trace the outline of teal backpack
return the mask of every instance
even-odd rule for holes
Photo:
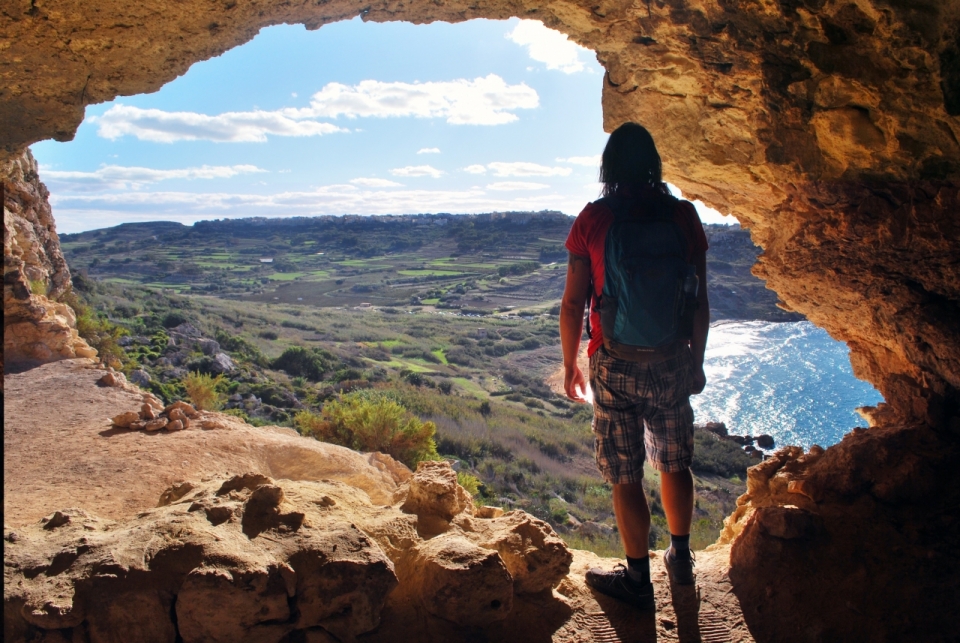
[[[662,203],[645,205],[619,197],[607,197],[598,201],[611,209],[615,217],[605,238],[605,279],[602,293],[597,303],[605,347],[612,356],[638,361],[692,335],[693,313],[696,308],[697,279],[694,265],[687,262],[688,242],[673,214],[680,201],[674,197],[664,195]]]

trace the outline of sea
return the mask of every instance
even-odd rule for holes
[[[884,399],[873,386],[853,376],[847,345],[833,339],[822,329],[808,322],[777,323],[750,321],[716,323],[710,328],[704,365],[707,382],[705,391],[690,398],[698,425],[713,421],[725,422],[730,434],[758,436],[765,433],[774,437],[776,447],[798,444],[806,449],[815,444],[825,447],[838,443],[846,433],[859,426],[867,426],[866,422],[856,411],[857,407],[875,405]]]

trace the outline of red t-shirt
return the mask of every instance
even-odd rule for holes
[[[604,284],[604,267],[605,243],[608,230],[614,219],[613,211],[603,204],[589,203],[576,218],[564,246],[573,254],[590,258],[593,284],[597,296],[601,295]],[[675,219],[687,240],[688,252],[687,262],[693,263],[696,257],[708,249],[708,244],[701,222],[694,206],[688,201],[680,201],[675,213]],[[590,324],[592,335],[588,345],[588,355],[592,355],[603,343],[599,312],[591,307]]]

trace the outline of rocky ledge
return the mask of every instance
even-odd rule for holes
[[[393,505],[375,506],[363,491],[338,481],[278,481],[256,473],[203,481],[177,483],[161,493],[158,506],[123,522],[101,519],[81,509],[62,509],[25,528],[5,528],[4,627],[6,640],[31,640],[56,633],[70,641],[72,630],[94,641],[281,641],[293,631],[310,641],[350,640],[379,626],[383,609],[425,611],[460,626],[479,626],[506,618],[517,595],[547,592],[568,574],[573,555],[547,524],[524,513],[486,510],[480,518],[448,463],[427,462],[398,491]]]

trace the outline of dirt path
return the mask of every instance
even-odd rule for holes
[[[105,371],[94,368],[90,360],[67,360],[5,377],[4,438],[4,524],[11,527],[35,521],[65,507],[80,507],[105,518],[123,519],[155,505],[162,491],[174,482],[244,472],[260,472],[275,478],[341,480],[365,490],[376,504],[388,504],[397,477],[377,454],[363,454],[299,437],[292,430],[279,427],[256,428],[233,420],[216,430],[189,429],[174,433],[150,433],[112,429],[108,418],[121,412],[140,408],[141,397],[136,393],[95,384]],[[729,548],[697,553],[698,586],[670,589],[660,552],[651,553],[657,612],[643,613],[594,592],[586,586],[582,575],[593,565],[611,569],[619,560],[601,559],[589,552],[576,551],[570,574],[550,595],[519,598],[508,620],[490,625],[477,640],[495,641],[613,643],[673,641],[714,643],[752,641],[727,575]],[[421,641],[463,641],[465,633],[441,619],[384,613],[381,628],[363,638],[372,642],[395,641],[397,632],[417,632]]]

